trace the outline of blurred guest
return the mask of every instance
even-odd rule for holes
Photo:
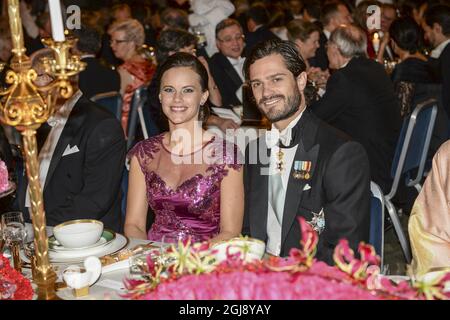
[[[262,2],[257,2],[252,5],[246,14],[247,18],[247,26],[249,33],[245,35],[246,37],[245,55],[249,55],[248,54],[256,44],[263,41],[273,39],[279,39],[274,33],[269,30],[268,26],[269,20],[269,16],[265,6]]]
[[[230,16],[234,11],[234,5],[228,0],[217,0],[213,1],[207,0],[196,0],[191,2],[191,6],[192,12],[189,16],[189,22],[192,29],[204,35],[206,39],[206,44],[205,49],[209,57],[210,57],[217,52],[215,37],[215,29],[217,24],[224,19]]]
[[[311,106],[314,113],[323,120],[346,133],[364,146],[369,157],[371,172],[371,178],[387,193],[391,185],[390,168],[401,124],[400,112],[392,84],[382,65],[366,57],[367,40],[365,32],[358,27],[350,25],[338,27],[332,34],[328,43],[327,49],[330,68],[336,69],[327,82],[325,95],[320,100]]]
[[[314,23],[318,22],[321,27],[322,24],[320,23],[321,7],[321,3],[317,0],[308,0],[304,2],[303,13],[303,19],[310,22]]]
[[[316,53],[316,57],[312,59],[311,66],[318,67],[323,70],[327,70],[329,68],[328,55],[327,57],[326,44],[331,34],[339,25],[346,24],[351,24],[353,20],[349,11],[347,7],[344,3],[340,2],[333,2],[324,5],[322,9],[321,16],[322,32],[320,33],[319,44],[320,45]]]
[[[272,13],[268,25],[270,31],[274,33],[277,37],[283,40],[288,40],[287,35],[287,31],[286,26],[289,21],[284,9],[278,2],[273,4],[269,4],[268,10]]]
[[[426,179],[422,189],[414,204],[408,224],[408,230],[411,246],[413,259],[411,265],[411,270],[414,276],[419,277],[428,272],[450,267],[450,216],[449,212],[450,194],[450,183],[449,179],[450,165],[450,140],[442,145],[434,157],[431,171]]]
[[[236,145],[230,145],[220,138],[202,130],[203,109],[208,97],[208,74],[203,64],[192,54],[180,52],[171,55],[161,67],[160,78],[160,91],[159,95],[164,113],[169,121],[169,131],[138,143],[130,152],[128,156],[131,162],[125,229],[125,234],[131,237],[156,241],[175,242],[191,237],[193,242],[209,240],[214,241],[228,240],[239,235],[242,225],[244,195],[241,165],[237,156],[239,152]],[[146,219],[148,205],[156,213],[155,221],[147,234]],[[202,161],[193,162],[193,155],[198,153]]]
[[[121,123],[125,133],[128,131],[128,119],[132,97],[136,89],[145,84],[150,82],[155,71],[154,65],[148,60],[143,58],[140,51],[145,39],[144,27],[136,19],[127,19],[129,20],[119,21],[111,25],[108,31],[111,37],[111,47],[116,57],[124,61],[118,68],[121,80],[122,107]]]
[[[438,111],[434,126],[433,135],[431,139],[429,151],[427,157],[430,161],[435,153],[442,143],[448,139],[449,135],[448,129],[449,125],[447,114],[443,107],[441,97],[442,87],[429,64],[427,57],[423,55],[420,51],[423,45],[423,31],[417,24],[413,18],[408,17],[395,20],[392,24],[389,30],[392,46],[396,55],[399,57],[400,61],[396,66],[392,73],[391,78],[394,84],[394,89],[400,104],[401,117],[405,117],[409,116],[416,106],[420,103],[430,99],[435,99],[438,103]]]
[[[353,23],[353,19],[347,7],[344,3],[338,1],[334,1],[328,4],[327,4],[322,8],[321,21],[323,25],[323,32],[328,40],[331,34],[335,29],[341,25],[347,25]]]
[[[303,5],[303,1],[301,0],[289,0],[288,3],[288,7],[290,10],[294,19],[299,19],[303,18],[302,13]]]
[[[52,226],[74,219],[96,219],[102,221],[106,227],[117,231],[121,229],[120,192],[120,184],[125,158],[126,146],[123,132],[117,119],[110,113],[86,99],[78,89],[76,78],[72,78],[71,83],[74,90],[73,96],[67,100],[58,100],[55,105],[55,114],[37,130],[37,142],[39,153],[40,172],[39,176],[44,198],[47,225]],[[34,68],[38,75],[35,81],[36,86],[46,86],[54,79],[46,73],[41,59],[54,57],[51,49],[42,49],[30,57]],[[18,192],[18,204],[27,221],[31,222],[29,212],[30,202],[25,171]]]
[[[9,62],[9,60],[12,54],[11,50],[12,48],[12,40],[9,25],[9,21],[7,20],[1,20],[0,23],[0,62],[5,62],[5,63]]]
[[[312,68],[309,63],[308,60],[315,57],[318,48],[320,47],[319,40],[320,29],[316,24],[298,19],[290,21],[287,27],[289,40],[295,43],[306,65],[306,71],[308,74],[308,79],[321,86],[321,87],[325,85],[328,78],[328,73],[320,71],[320,68]]]
[[[100,50],[101,42],[100,34],[94,29],[83,25],[80,29],[75,29],[74,34],[78,39],[75,52],[81,56],[81,60],[87,64],[85,70],[79,73],[79,87],[85,97],[89,99],[98,94],[113,91],[120,92],[120,77],[118,72],[104,65],[96,56]]]
[[[129,5],[125,3],[119,3],[115,5],[114,5],[112,9],[112,11],[113,23],[128,20],[132,18],[131,9]]]
[[[380,30],[385,33],[388,32],[390,27],[393,22],[397,17],[397,13],[396,8],[393,4],[392,4],[385,3],[381,4],[381,14],[380,25],[381,29]]]
[[[143,25],[145,33],[145,39],[144,43],[150,46],[156,47],[156,30],[153,28],[151,20],[152,18],[152,13],[149,5],[142,3],[135,3],[132,7],[132,17],[137,20]]]
[[[360,2],[356,8],[354,12],[354,20],[356,25],[361,29],[365,31],[367,39],[367,53],[368,57],[372,59],[376,59],[379,49],[379,43],[376,48],[373,43],[373,39],[377,30],[377,24],[368,24],[367,22],[370,15],[369,7],[378,6],[378,8],[380,3],[376,0],[365,0]],[[380,37],[378,33],[376,35],[376,36]]]
[[[422,25],[425,31],[425,36],[433,47],[434,48],[430,55],[431,57],[430,62],[438,75],[440,80],[442,83],[442,100],[448,116],[450,117],[450,38],[450,6],[446,5],[438,5],[430,8],[425,13],[424,23]]]
[[[233,106],[242,105],[243,101],[242,96],[242,86],[244,82],[244,77],[242,73],[243,64],[245,60],[242,56],[245,45],[243,31],[238,21],[233,19],[225,19],[216,26],[216,42],[219,52],[213,55],[211,59],[211,72],[217,83],[218,88],[222,95],[223,106]]]
[[[387,42],[384,48],[384,53],[382,57],[392,62],[395,58],[394,53],[387,40],[384,40],[389,38],[389,29],[394,20],[397,18],[397,10],[395,6],[384,2],[381,6],[381,19],[380,24],[381,28],[379,32],[381,40],[381,44],[383,41]],[[380,56],[380,54],[377,55]],[[381,52],[381,47],[380,50]]]
[[[188,14],[184,11],[179,9],[171,8],[171,7],[164,10],[161,15],[161,26],[162,30],[164,30],[170,28],[177,28],[181,29],[188,30],[189,26]]]
[[[424,13],[428,5],[426,0],[407,0],[403,2],[400,8],[400,9],[402,16],[408,16],[414,18],[414,19],[418,25],[422,25]]]

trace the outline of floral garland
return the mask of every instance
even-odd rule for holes
[[[10,266],[9,260],[0,253],[0,300],[31,300],[34,293],[31,284],[30,280],[26,278],[20,273]]]
[[[302,230],[301,249],[292,249],[288,258],[272,257],[266,260],[247,262],[245,258],[250,249],[244,246],[239,254],[231,254],[228,250],[226,261],[217,262],[214,255],[215,251],[208,242],[191,244],[190,240],[179,242],[177,247],[172,246],[159,258],[153,258],[157,255],[148,255],[144,280],[125,279],[125,285],[128,292],[123,297],[131,299],[191,299],[290,299],[365,299],[450,299],[450,292],[444,288],[450,286],[450,273],[444,274],[426,282],[415,282],[411,285],[405,281],[395,284],[385,277],[380,277],[379,259],[372,246],[361,243],[358,249],[361,259],[356,259],[353,251],[349,246],[347,240],[341,240],[336,247],[333,256],[336,266],[332,267],[314,259],[318,242],[318,235],[302,217],[298,219]]]

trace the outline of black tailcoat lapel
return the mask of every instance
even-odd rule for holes
[[[316,143],[317,123],[312,121],[309,111],[305,111],[301,118],[293,130],[297,130],[295,137],[296,142],[298,142],[298,145],[291,168],[288,183],[285,199],[285,204],[283,213],[282,230],[281,240],[282,248],[288,233],[292,225],[295,221],[299,205],[302,199],[302,193],[304,188],[307,183],[311,183],[317,163],[320,146]],[[294,169],[294,165],[295,161],[311,161],[310,179],[297,179],[293,177]]]
[[[82,125],[85,118],[85,113],[81,111],[84,104],[83,97],[81,97],[75,105],[72,110],[66,123],[56,146],[51,160],[46,178],[45,185],[43,189],[45,190],[45,188],[51,179],[54,172],[58,164],[61,159],[64,152],[70,143],[70,147],[74,147],[77,144],[72,142],[73,139],[76,135]]]

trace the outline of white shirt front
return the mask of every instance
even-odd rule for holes
[[[82,95],[81,91],[78,90],[71,98],[67,100],[61,108],[52,116],[46,122],[52,127],[49,133],[43,146],[40,151],[38,159],[39,159],[39,178],[41,189],[42,191],[44,188],[46,179],[50,163],[53,156],[54,151],[70,114],[74,106],[79,99]],[[29,186],[27,188],[25,203],[25,207],[30,207]]]
[[[281,243],[282,221],[278,222],[275,212],[268,198],[268,206],[267,229],[266,227],[267,237],[266,251],[272,255],[279,256],[281,251]],[[284,165],[285,163],[284,169],[281,173],[281,177],[284,193],[279,195],[279,197],[285,198],[292,166],[298,146],[298,144],[290,148],[282,148],[284,154],[283,159]],[[280,148],[276,145],[271,148],[269,170],[269,175],[274,174],[278,174],[276,168],[277,160],[277,154]],[[301,118],[303,111],[279,134],[283,135],[290,131],[298,122]],[[277,130],[272,124],[272,130]],[[290,135],[288,141],[292,138]],[[269,178],[269,185],[270,183],[270,176]]]
[[[449,43],[450,43],[450,39],[447,39],[447,40],[443,42],[439,45],[432,51],[430,56],[433,58],[437,59],[439,58],[441,54]]]
[[[245,81],[243,74],[243,66],[246,58],[240,57],[238,59],[232,58],[227,56],[227,58],[230,62],[243,82]]]

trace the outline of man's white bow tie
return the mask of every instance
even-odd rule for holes
[[[237,59],[234,59],[232,64],[233,66],[237,66],[243,64],[245,59],[241,57]]]
[[[272,128],[271,130],[266,132],[266,143],[269,149],[273,148],[275,146],[280,142],[285,146],[287,146],[291,143],[292,137],[292,128],[290,128],[286,129],[281,132],[277,129],[276,128]]]

